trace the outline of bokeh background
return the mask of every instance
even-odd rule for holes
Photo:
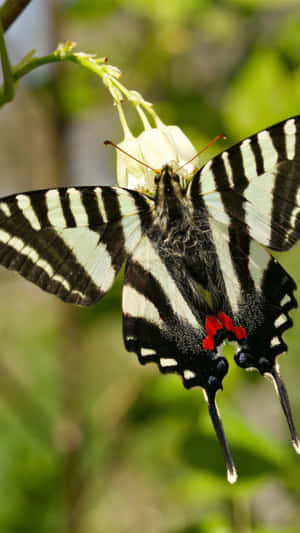
[[[155,366],[140,367],[135,356],[124,351],[121,327],[121,275],[110,293],[93,309],[80,309],[62,303],[10,272],[0,269],[0,339],[0,532],[7,533],[280,533],[295,533],[300,531],[300,460],[290,445],[288,431],[272,385],[255,373],[246,373],[236,367],[229,350],[230,371],[218,400],[225,428],[239,472],[239,481],[232,487],[226,482],[223,461],[200,390],[185,391],[178,376],[160,376]],[[108,56],[109,62],[121,68],[126,87],[138,90],[154,104],[164,122],[179,125],[199,149],[220,133],[226,133],[228,142],[221,141],[203,156],[203,161],[238,140],[300,111],[300,2],[285,0],[60,0],[33,0],[6,35],[10,57],[15,64],[33,47],[40,56],[54,50],[59,41],[77,41],[77,50]],[[100,79],[76,65],[63,63],[38,69],[20,81],[14,101],[0,109],[0,194],[67,184],[106,184],[115,182],[115,153],[102,147],[105,138],[120,142],[122,135],[115,108]],[[296,424],[300,430],[300,312],[293,311],[294,328],[286,334],[290,352],[281,358],[281,371],[289,391]],[[279,259],[300,285],[300,248],[296,247]],[[133,130],[138,133],[139,125],[127,106]]]

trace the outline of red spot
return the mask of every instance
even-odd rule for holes
[[[222,323],[225,328],[226,329],[230,331],[234,331],[234,327],[232,319],[225,314],[224,312],[220,312],[218,315],[218,317]]]
[[[211,315],[206,317],[205,328],[209,336],[213,337],[216,333],[218,330],[222,328],[222,324],[213,316]]]
[[[233,332],[238,340],[240,340],[246,337],[246,330],[242,327],[240,327],[236,326],[235,328],[234,326]]]
[[[202,347],[207,351],[215,349],[215,336],[218,331],[219,330],[224,328],[234,334],[235,337],[238,341],[246,337],[246,330],[242,327],[238,326],[234,326],[232,319],[227,315],[223,312],[218,313],[218,319],[212,315],[207,315],[205,323],[205,328],[207,332],[207,335],[202,342]]]
[[[213,350],[215,346],[213,338],[211,336],[207,335],[202,342],[202,345],[203,347],[206,351]]]

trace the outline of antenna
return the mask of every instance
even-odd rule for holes
[[[112,145],[113,147],[121,152],[130,158],[134,160],[142,165],[158,174],[160,173],[160,170],[154,168],[142,161],[138,159],[124,150],[113,142],[109,140],[105,140],[104,143],[105,146]]]
[[[176,173],[180,170],[185,166],[190,163],[197,157],[202,153],[205,151],[213,144],[218,140],[221,138],[225,139],[227,138],[225,134],[220,134],[217,136],[211,141],[202,149],[194,155],[191,159],[187,161],[182,165],[176,169]]]

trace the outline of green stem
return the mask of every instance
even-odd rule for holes
[[[0,9],[0,17],[4,31],[6,31],[21,13],[30,2],[32,0],[7,0],[4,4]]]
[[[8,55],[4,37],[4,33],[1,20],[0,18],[0,54],[3,74],[4,80],[3,88],[0,93],[0,104],[5,103],[11,101],[14,97],[15,90],[14,89],[14,81],[11,67]]]
[[[64,44],[59,44],[57,49],[52,53],[42,57],[33,57],[34,51],[31,52],[24,57],[19,65],[11,68],[5,46],[3,30],[0,29],[0,48],[4,77],[4,83],[0,90],[0,107],[6,103],[13,99],[15,85],[17,81],[30,72],[43,65],[64,61],[71,61],[76,64],[80,65],[101,77],[103,83],[110,92],[113,99],[120,110],[120,105],[124,97],[133,105],[135,106],[145,126],[150,127],[148,120],[141,108],[148,112],[153,119],[157,118],[151,103],[145,101],[141,95],[135,91],[129,90],[119,81],[121,74],[118,68],[106,63],[106,58],[97,58],[90,54],[82,53],[73,53],[74,43],[68,41]]]

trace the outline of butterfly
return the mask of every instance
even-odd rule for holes
[[[226,341],[235,345],[235,362],[243,369],[257,369],[261,374],[272,378],[288,423],[294,448],[300,454],[300,447],[291,413],[287,392],[280,376],[277,357],[288,349],[282,334],[293,325],[289,313],[297,305],[294,293],[297,285],[267,249],[282,251],[290,249],[300,237],[300,116],[284,121],[256,134],[221,153],[195,172],[191,180],[184,185],[179,172],[168,163],[154,177],[154,192],[151,196],[136,190],[105,186],[69,187],[22,193],[0,199],[0,263],[8,269],[16,270],[27,279],[66,302],[86,306],[94,305],[109,291],[122,265],[126,262],[122,301],[124,342],[127,350],[136,353],[141,364],[155,362],[162,373],[178,373],[186,388],[201,387],[208,405],[209,412],[225,458],[228,480],[233,483],[237,476],[216,403],[216,396],[228,371],[228,363],[221,350]]]

